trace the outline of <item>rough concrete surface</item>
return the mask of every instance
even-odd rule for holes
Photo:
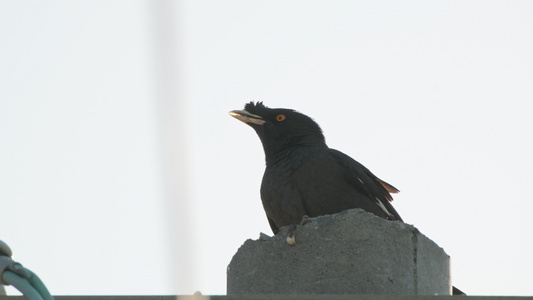
[[[255,295],[297,294],[301,295],[322,294],[397,295],[451,295],[449,256],[437,245],[422,234],[412,225],[390,221],[377,217],[360,209],[353,209],[336,214],[310,219],[303,225],[283,227],[274,238],[262,234],[260,240],[248,240],[242,245],[234,256],[227,269],[227,295]],[[289,230],[295,230],[295,243],[292,247],[286,242]]]

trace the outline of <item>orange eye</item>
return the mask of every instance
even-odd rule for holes
[[[280,114],[276,116],[276,120],[279,122],[281,122],[285,120],[286,118],[287,117],[283,114]]]

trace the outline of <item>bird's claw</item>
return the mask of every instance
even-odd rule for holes
[[[292,224],[291,226],[290,224],[287,232],[287,236],[286,240],[289,245],[292,246],[296,244],[295,233],[296,235],[296,228],[297,228],[296,224]]]

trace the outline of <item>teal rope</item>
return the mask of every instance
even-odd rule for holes
[[[41,296],[31,285],[26,279],[20,277],[15,273],[11,271],[7,270],[2,274],[2,278],[4,282],[15,287],[18,290],[29,300],[44,300]]]
[[[3,281],[8,284],[14,286],[18,290],[29,300],[53,300],[53,298],[39,277],[29,270],[25,269],[32,274],[31,275],[28,280],[9,270],[5,270],[2,276]]]
[[[31,276],[29,281],[32,286],[34,287],[44,300],[54,300],[54,299],[44,284],[38,276],[30,270],[26,269],[30,272],[32,276]]]

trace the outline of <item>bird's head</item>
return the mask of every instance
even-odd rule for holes
[[[230,115],[247,124],[253,128],[260,138],[268,159],[269,154],[275,153],[291,147],[306,146],[322,146],[326,147],[325,139],[321,129],[314,120],[307,116],[294,110],[281,108],[268,108],[261,102],[250,102],[245,105],[244,110],[235,110],[230,112]]]

